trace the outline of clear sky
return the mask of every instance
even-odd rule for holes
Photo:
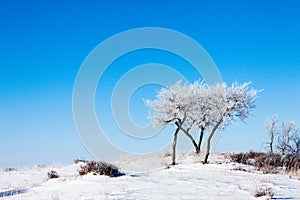
[[[72,91],[77,72],[81,64],[90,51],[102,41],[113,35],[126,30],[141,27],[162,27],[176,30],[193,38],[202,45],[214,60],[225,82],[229,84],[235,81],[241,82],[252,81],[252,87],[265,90],[259,94],[254,117],[250,117],[247,124],[239,122],[226,128],[215,149],[219,151],[233,151],[262,150],[262,144],[266,139],[264,125],[266,119],[275,113],[279,114],[281,120],[294,120],[300,128],[300,23],[300,2],[295,0],[287,1],[220,1],[140,1],[136,0],[116,1],[13,1],[1,1],[0,6],[0,159],[0,167],[30,165],[38,163],[69,162],[80,156],[88,157],[88,153],[80,142],[73,120],[72,109]],[[147,112],[141,99],[146,91],[134,94],[130,107],[132,118],[142,124],[146,122]],[[107,81],[106,85],[98,86],[107,88],[112,87]],[[194,81],[192,70],[187,75]]]

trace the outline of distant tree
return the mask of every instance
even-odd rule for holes
[[[294,133],[292,137],[292,144],[290,145],[291,149],[290,147],[289,150],[291,153],[292,154],[300,156],[300,130],[298,129],[297,128],[294,132]]]
[[[265,124],[266,130],[270,140],[268,143],[268,148],[269,148],[271,153],[272,153],[277,149],[276,153],[278,151],[283,155],[287,154],[292,155],[296,155],[300,156],[300,129],[296,128],[295,122],[293,121],[287,122],[283,121],[283,122],[279,122],[278,117],[277,115],[273,115],[272,118],[268,119]],[[281,123],[281,127],[277,124]],[[276,147],[274,151],[274,146]]]
[[[295,128],[295,124],[292,120],[291,122],[282,122],[280,136],[279,134],[278,140],[277,147],[281,153],[283,155],[288,153],[292,151],[292,147],[290,145],[291,142],[294,134]]]
[[[269,119],[267,120],[265,126],[267,133],[269,137],[268,147],[269,147],[271,153],[275,152],[273,151],[273,147],[275,138],[279,133],[278,124],[278,115],[274,115]]]
[[[282,122],[281,128],[278,139],[277,146],[277,147],[281,154],[287,154],[296,155],[300,156],[300,130],[296,128],[295,123],[292,121],[288,122]]]

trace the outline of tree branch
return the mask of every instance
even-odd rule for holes
[[[175,123],[180,130],[182,130],[191,141],[196,150],[197,150],[197,145],[193,137],[192,138],[192,134],[191,136],[188,131],[182,128],[182,126],[177,123]]]

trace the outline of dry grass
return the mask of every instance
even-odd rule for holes
[[[243,163],[241,164],[251,165],[255,166],[258,170],[262,171],[265,173],[277,173],[281,170],[287,171],[288,172],[292,172],[297,173],[300,169],[300,156],[296,155],[284,155],[273,153],[252,152],[249,152],[245,153],[229,154],[229,158],[232,162]]]
[[[274,195],[274,193],[271,187],[257,187],[255,191],[253,193],[254,197],[256,197],[256,198],[264,196],[268,198],[266,199],[272,199],[272,198]]]

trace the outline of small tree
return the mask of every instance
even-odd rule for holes
[[[282,122],[281,130],[278,138],[277,147],[279,151],[280,151],[282,155],[287,154],[297,155],[300,156],[300,130],[296,128],[295,124],[292,120],[291,122]]]
[[[275,152],[274,151],[274,143],[276,148],[282,155],[283,155],[287,154],[300,156],[300,130],[296,128],[295,124],[293,121],[287,122],[283,121],[282,123],[281,121],[281,126],[278,126],[279,121],[277,115],[273,115],[273,117],[266,121],[266,129],[270,139],[270,141],[268,144],[271,153]]]
[[[281,153],[283,155],[288,153],[292,151],[292,146],[291,148],[290,144],[292,140],[295,129],[295,124],[292,120],[291,122],[282,122],[281,128],[281,132],[278,138],[278,142],[277,147]]]
[[[254,103],[256,99],[257,90],[249,89],[250,82],[239,85],[236,82],[229,87],[224,83],[217,84],[213,86],[208,86],[208,90],[209,94],[208,96],[209,102],[208,106],[210,111],[211,125],[210,123],[211,131],[207,140],[207,145],[205,157],[203,163],[207,163],[210,151],[210,146],[211,140],[217,130],[221,128],[225,128],[225,126],[232,123],[235,119],[239,119],[245,121],[250,114],[252,110],[255,106]]]
[[[273,148],[275,137],[279,134],[278,125],[278,115],[273,115],[272,118],[268,119],[266,122],[265,127],[270,140],[268,143],[269,149],[270,147],[270,152],[273,153]]]
[[[210,129],[212,124],[214,123],[213,110],[211,102],[212,98],[211,99],[210,93],[208,89],[208,85],[202,85],[202,87],[197,90],[197,93],[195,98],[197,99],[197,103],[194,114],[193,119],[197,119],[195,121],[196,126],[200,131],[199,138],[196,149],[195,149],[197,154],[200,154],[201,146],[205,132]]]
[[[292,154],[300,156],[300,130],[298,129],[296,129],[293,135],[292,139],[292,143],[290,147],[291,147],[290,150]]]
[[[181,82],[177,82],[177,83],[169,88],[162,88],[157,96],[158,99],[152,101],[148,100],[145,100],[146,105],[151,107],[150,118],[154,126],[176,125],[176,129],[174,135],[172,149],[172,164],[175,165],[176,149],[177,140],[177,136],[180,130],[184,132],[191,141],[195,148],[197,148],[197,144],[193,138],[188,132],[194,127],[198,110],[196,109],[197,104],[197,100],[196,95],[197,95],[197,91],[201,85],[197,81],[193,84],[181,84]]]

